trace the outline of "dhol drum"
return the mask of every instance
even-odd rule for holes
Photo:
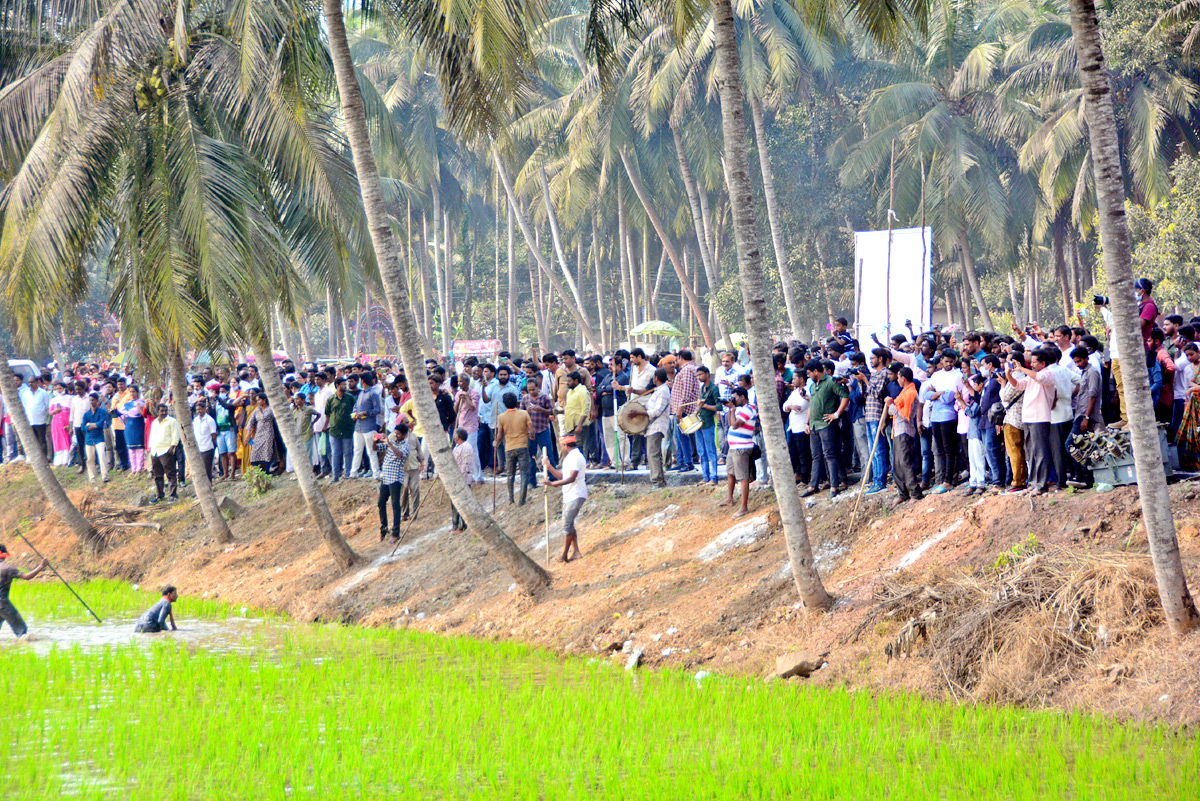
[[[621,406],[617,419],[617,425],[624,433],[630,436],[639,436],[644,434],[650,423],[645,407],[639,400],[633,399]]]

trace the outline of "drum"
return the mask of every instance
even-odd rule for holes
[[[646,413],[645,407],[639,400],[633,399],[622,405],[617,416],[617,424],[621,431],[630,436],[639,436],[645,433],[649,425],[650,421]]]
[[[701,429],[703,424],[701,417],[697,412],[684,417],[678,424],[679,431],[686,436],[690,435]]]

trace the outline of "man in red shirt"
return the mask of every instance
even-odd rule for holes
[[[1153,350],[1152,330],[1156,327],[1156,321],[1159,314],[1159,309],[1151,297],[1153,283],[1149,278],[1138,278],[1135,284],[1135,294],[1138,299],[1139,314],[1141,330],[1145,351]]]

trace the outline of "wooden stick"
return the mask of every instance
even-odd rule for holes
[[[543,487],[544,509],[544,526],[545,540],[546,562],[548,568],[551,563],[549,526],[548,515],[549,477],[548,461],[547,465],[544,469]]]
[[[98,623],[102,624],[102,620],[96,614],[54,567],[19,530],[16,533],[30,548],[38,558],[45,560],[53,573],[81,603]]]
[[[884,422],[882,413],[880,419],[872,446],[870,457],[867,464],[863,469],[863,477],[860,483],[860,488],[851,517],[847,533],[852,531],[859,507],[870,472],[870,466],[877,448],[878,442],[884,427],[883,422]]]

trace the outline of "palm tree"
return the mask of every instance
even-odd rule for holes
[[[1039,105],[1043,118],[1039,126],[1020,145],[1021,168],[1036,173],[1044,201],[1042,225],[1048,224],[1069,209],[1071,223],[1086,233],[1094,224],[1097,214],[1091,158],[1076,49],[1066,0],[1049,0],[1025,11],[1028,19],[1005,54],[1004,63],[1013,71],[1005,80],[1004,90],[1018,93]],[[1123,174],[1127,190],[1142,204],[1154,206],[1170,192],[1169,167],[1178,154],[1195,154],[1200,146],[1194,119],[1200,107],[1200,86],[1196,66],[1185,57],[1195,37],[1189,34],[1180,53],[1170,46],[1148,49],[1155,58],[1128,59],[1119,72],[1109,71],[1109,83],[1122,112],[1118,117]],[[1162,16],[1161,25],[1186,13],[1191,3],[1184,2]]]
[[[69,499],[55,475],[43,449],[38,445],[18,394],[15,376],[9,367],[9,353],[0,339],[0,393],[26,456],[26,460],[32,469],[43,493],[58,517],[85,545],[94,546],[100,542],[100,533]]]
[[[1180,637],[1200,625],[1200,614],[1188,589],[1178,546],[1150,393],[1148,370],[1143,360],[1133,355],[1143,353],[1138,312],[1133,301],[1133,280],[1130,235],[1125,213],[1125,188],[1122,173],[1118,131],[1093,0],[1070,0],[1070,10],[1091,150],[1105,269],[1115,322],[1115,333],[1121,352],[1130,356],[1121,360],[1124,389],[1123,404],[1127,410],[1138,477],[1138,492],[1161,601],[1171,631]]]
[[[420,391],[419,382],[424,370],[419,341],[408,295],[408,286],[399,263],[367,124],[366,112],[347,38],[340,0],[323,0],[322,6],[343,118],[361,190],[368,227],[406,373],[413,377],[415,411],[419,418],[431,422],[427,442],[441,481],[456,508],[462,513],[468,524],[526,592],[536,593],[549,583],[549,575],[518,548],[488,514],[473,494],[458,470],[446,440],[436,435],[438,414],[432,395]],[[447,101],[453,109],[457,96],[451,93]],[[474,111],[459,109],[469,116]]]
[[[891,153],[895,152],[897,205],[911,219],[916,217],[922,170],[926,171],[929,220],[944,251],[958,253],[967,286],[986,328],[993,328],[975,263],[976,248],[971,235],[978,231],[986,242],[1003,252],[1010,229],[1011,199],[1016,159],[1007,141],[1027,137],[1038,124],[1031,108],[1001,90],[1002,51],[1000,23],[991,17],[975,20],[973,6],[941,6],[929,36],[917,42],[901,79],[872,92],[861,111],[861,122],[846,133],[839,147],[854,142],[841,169],[842,180],[852,186],[889,173]],[[886,213],[887,191],[878,192],[881,213]]]
[[[69,272],[82,254],[112,242],[107,261],[115,279],[110,306],[120,311],[124,334],[151,364],[167,364],[185,452],[195,467],[201,464],[189,421],[182,351],[191,346],[213,346],[237,340],[247,319],[270,320],[282,298],[292,307],[301,280],[292,265],[304,267],[307,281],[344,283],[346,251],[353,251],[362,227],[344,205],[357,192],[349,166],[337,153],[330,117],[314,105],[315,89],[330,84],[321,48],[315,46],[316,19],[267,2],[255,5],[253,25],[224,6],[198,6],[171,37],[158,22],[157,5],[119,3],[81,38],[70,56],[79,75],[51,88],[53,104],[0,107],[0,112],[34,119],[26,155],[5,202],[5,242],[0,251],[0,267],[16,292],[43,286],[47,267]],[[203,471],[193,470],[194,487],[211,530],[219,542],[232,537]],[[345,566],[349,550],[334,527],[322,526],[336,561]],[[82,285],[55,278],[47,296],[69,298]],[[95,40],[116,41],[120,54],[95,54]],[[98,76],[112,90],[93,93],[90,76]],[[37,315],[27,323],[31,329],[45,324]]]
[[[757,224],[748,161],[745,148],[746,136],[744,101],[739,64],[736,28],[730,0],[715,0],[713,7],[716,65],[719,81],[726,166],[747,334],[750,341],[750,355],[756,365],[772,365],[771,343],[760,252],[757,243]],[[802,602],[810,609],[827,610],[833,604],[816,571],[806,526],[804,505],[787,479],[791,470],[782,415],[776,404],[766,403],[760,410],[768,463],[775,478],[776,494],[795,583]]]

